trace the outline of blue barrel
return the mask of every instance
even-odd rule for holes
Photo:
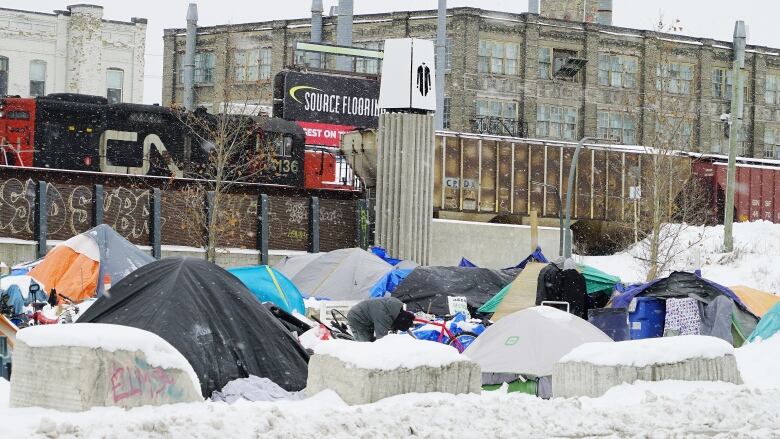
[[[598,308],[588,310],[588,321],[601,330],[615,341],[622,341],[630,339],[628,313],[626,308]]]
[[[636,302],[635,307],[629,307],[629,313],[630,335],[631,339],[640,339],[660,337],[663,335],[665,319],[665,301],[651,297],[635,297]]]

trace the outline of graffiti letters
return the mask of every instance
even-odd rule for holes
[[[35,191],[35,183],[31,180],[23,181],[16,179],[10,179],[0,183],[0,230],[10,232],[13,236],[19,234],[33,234],[33,222]]]
[[[128,189],[120,187],[112,190],[107,194],[104,203],[104,214],[106,219],[106,223],[112,226],[118,233],[127,238],[137,238],[149,233],[149,199],[150,195],[149,191],[145,191],[138,193]]]
[[[112,367],[109,379],[113,402],[117,403],[123,400],[136,397],[157,400],[161,399],[178,401],[182,399],[184,390],[176,385],[174,379],[163,369],[159,367],[152,367],[140,358],[135,358],[133,364],[123,365],[116,364]]]

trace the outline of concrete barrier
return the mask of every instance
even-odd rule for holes
[[[150,405],[203,401],[200,390],[193,381],[194,372],[172,367],[164,368],[150,365],[143,351],[116,350],[112,351],[100,348],[77,346],[31,346],[19,337],[13,353],[13,372],[11,378],[10,407],[40,407],[66,411],[82,411],[97,406],[117,406],[127,408]]]
[[[481,389],[481,370],[477,364],[467,360],[459,361],[438,367],[426,366],[386,370],[355,367],[332,356],[318,354],[310,358],[306,394],[311,396],[325,389],[332,389],[349,405],[372,403],[391,396],[408,393],[438,392],[455,394],[468,393],[479,393]]]

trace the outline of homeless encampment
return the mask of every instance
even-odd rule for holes
[[[320,255],[298,269],[297,273],[290,278],[302,294],[312,297],[317,297],[335,300],[349,300],[356,301],[368,299],[372,289],[380,279],[393,270],[392,266],[374,254],[360,248],[351,248],[336,250]],[[292,257],[285,265],[295,264]],[[282,267],[279,271],[287,275]]]
[[[666,307],[667,316],[671,312],[677,317],[687,312],[695,314],[693,318],[701,321],[700,328],[693,328],[696,334],[719,337],[737,346],[741,346],[757,325],[758,319],[732,290],[702,277],[697,273],[681,272],[673,272],[667,277],[658,279],[629,289],[622,294],[612,299],[612,307],[617,308],[629,308],[634,297],[654,297],[675,304],[675,308]],[[686,304],[679,299],[693,299],[695,304],[685,309],[679,308]]]
[[[466,296],[469,311],[473,313],[503,288],[514,280],[520,271],[519,269],[505,270],[496,270],[481,268],[457,267],[417,267],[398,286],[391,295],[407,304],[407,309],[414,312],[422,310],[427,313],[442,315],[449,314],[448,297]]]
[[[300,344],[236,277],[219,267],[202,259],[188,258],[167,258],[146,265],[112,287],[109,295],[103,296],[79,318],[79,322],[116,324],[135,327],[155,333],[173,345],[190,363],[200,379],[202,394],[207,397],[233,380],[253,375],[269,378],[287,391],[297,391],[306,387],[308,355]]]
[[[94,228],[75,236],[56,246],[29,273],[42,287],[49,294],[53,288],[60,295],[64,295],[77,302],[93,297],[103,296],[105,281],[115,283],[142,266],[154,261],[154,258],[144,252],[121,236],[108,225],[102,224]]]
[[[267,266],[252,266],[231,268],[227,270],[239,279],[258,299],[261,303],[266,302],[270,302],[282,309],[289,314],[295,311],[301,314],[305,314],[305,307],[301,294],[296,286],[286,277],[276,270],[266,265]]]

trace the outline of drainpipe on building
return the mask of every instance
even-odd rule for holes
[[[729,142],[729,155],[727,177],[726,197],[724,211],[724,252],[733,252],[733,245],[732,226],[733,228],[737,146],[739,133],[742,123],[744,108],[744,75],[743,70],[745,66],[746,33],[744,21],[739,20],[735,24],[733,46],[734,53],[733,70],[733,83],[731,100]]]
[[[184,107],[188,110],[192,110],[194,106],[194,80],[195,58],[197,30],[197,23],[198,19],[197,6],[195,3],[190,3],[188,7],[186,22],[187,20],[184,62],[183,61]]]
[[[322,0],[313,0],[311,8],[312,17],[311,18],[311,43],[321,43],[322,41],[323,6]],[[307,57],[312,67],[317,68],[321,68],[321,55],[318,53],[309,53]]]
[[[437,130],[444,130],[444,108],[446,53],[446,26],[447,4],[447,0],[438,0],[438,6],[437,29],[436,52],[436,101],[435,124]]]
[[[353,8],[353,0],[339,0],[338,7],[337,34],[337,45],[342,46],[352,46]],[[352,59],[349,57],[341,56],[337,58],[337,66],[340,71],[352,71]]]

